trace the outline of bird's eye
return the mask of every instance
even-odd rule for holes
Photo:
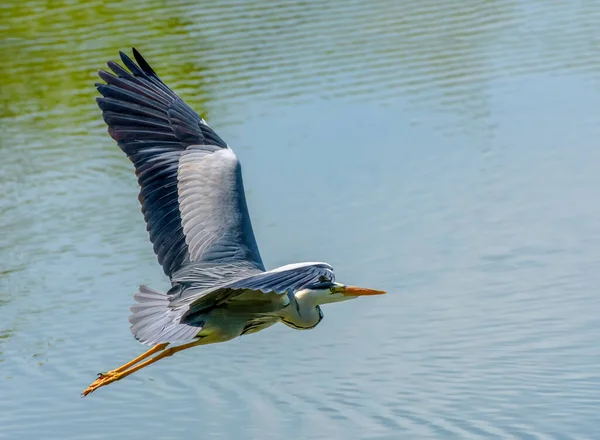
[[[336,290],[335,286],[331,286],[333,287],[329,287],[331,288],[329,289],[331,293],[335,293],[336,291]]]

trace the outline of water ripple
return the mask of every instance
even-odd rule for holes
[[[306,438],[593,438],[599,427],[600,356],[597,349],[600,234],[597,203],[600,121],[599,8],[589,2],[372,1],[288,2],[227,1],[199,4],[193,1],[57,2],[25,1],[4,4],[3,80],[0,113],[0,257],[0,435],[52,438]],[[94,102],[96,70],[131,46],[138,47],[167,82],[222,133],[243,160],[249,202],[262,253],[270,265],[317,258],[334,263],[340,280],[380,287],[392,292],[380,301],[345,303],[325,310],[326,321],[310,333],[277,328],[222,345],[180,354],[82,401],[78,395],[96,372],[113,367],[143,350],[130,336],[127,318],[132,293],[140,282],[166,289],[136,203],[137,187],[130,165],[108,137]]]

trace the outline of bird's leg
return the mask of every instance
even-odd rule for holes
[[[165,349],[168,345],[168,343],[164,343],[162,344],[158,344],[153,347],[134,359],[119,367],[106,373],[100,373],[98,376],[100,377],[113,375],[120,372],[124,371],[140,362],[145,359],[156,353]]]
[[[202,339],[178,346],[165,349],[168,344],[159,344],[138,357],[118,368],[100,376],[82,392],[83,396],[86,396],[100,387],[107,385],[115,381],[120,380],[141,369],[164,358],[172,355],[177,352],[205,343]],[[161,351],[159,354],[138,364],[142,360],[159,351]]]
[[[166,343],[161,343],[163,344],[158,344],[153,347],[132,360],[121,366],[115,369],[105,373],[99,373],[97,379],[83,392],[83,396],[84,396],[92,392],[96,389],[111,382],[108,378],[114,377],[118,374],[126,370],[154,354],[163,350],[170,344]]]

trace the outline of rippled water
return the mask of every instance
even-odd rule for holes
[[[408,438],[596,438],[600,428],[600,82],[600,5],[591,1],[421,1],[239,2],[60,2],[10,1],[2,7],[2,46],[0,194],[0,438],[398,439]],[[280,326],[229,343],[187,351],[81,400],[78,393],[100,372],[115,367],[144,350],[129,334],[127,318],[132,293],[140,282],[164,289],[168,284],[152,253],[137,202],[137,185],[129,163],[107,134],[94,102],[96,70],[135,44],[165,80],[199,112],[234,148],[243,163],[248,202],[264,262],[270,267],[294,261],[326,260],[335,266],[339,281],[387,289],[390,295],[325,307],[325,321],[308,333]]]

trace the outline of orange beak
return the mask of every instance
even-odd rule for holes
[[[360,296],[377,295],[386,294],[386,292],[384,291],[372,289],[353,286],[347,286],[342,292],[343,295],[348,296]]]

